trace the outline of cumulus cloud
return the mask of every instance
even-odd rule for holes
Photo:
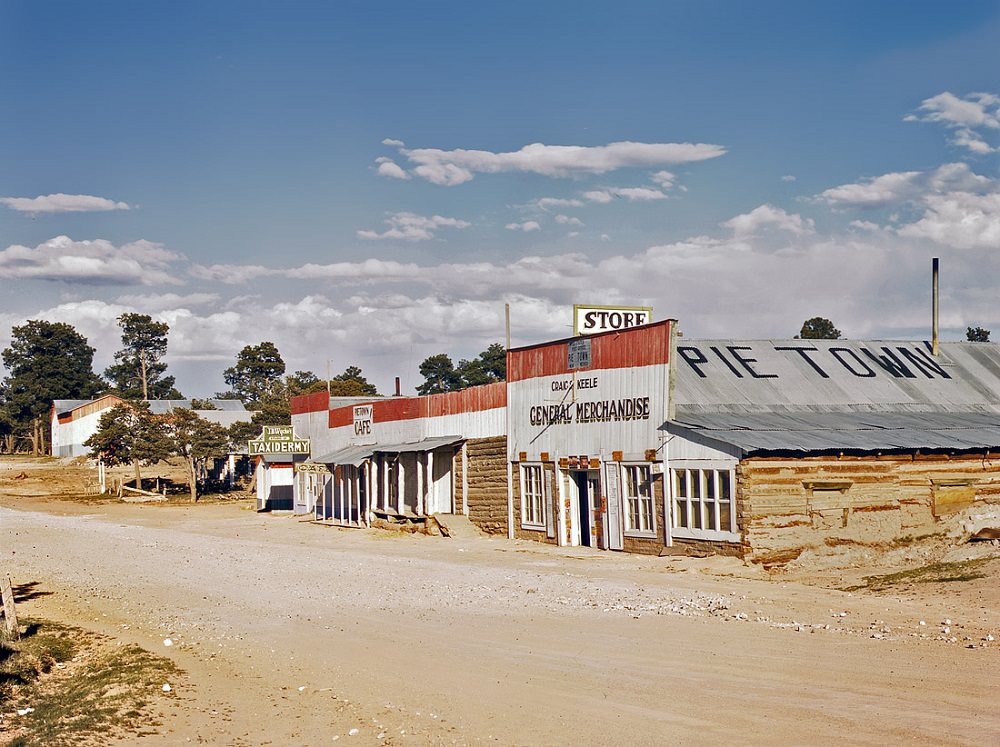
[[[878,224],[870,221],[856,220],[852,220],[849,224],[850,227],[860,230],[873,232],[881,230],[881,226]]]
[[[668,199],[668,195],[660,190],[642,187],[632,187],[630,188],[609,188],[584,192],[582,196],[589,201],[604,204],[609,203],[615,199],[623,199],[631,202],[650,201]]]
[[[540,224],[536,221],[531,220],[521,223],[509,223],[504,227],[509,230],[528,232],[540,230]]]
[[[381,233],[371,230],[360,230],[355,233],[359,238],[367,240],[388,239],[396,239],[408,241],[420,241],[434,239],[438,229],[444,227],[463,229],[472,225],[463,220],[435,215],[429,217],[421,216],[411,212],[400,212],[392,215],[384,222],[390,227]]]
[[[131,307],[145,309],[146,313],[181,307],[193,307],[204,306],[217,303],[220,299],[219,294],[208,292],[196,292],[187,294],[165,293],[141,294],[130,294],[119,296],[117,302]]]
[[[578,218],[563,214],[559,214],[554,217],[554,219],[557,224],[564,225],[582,226],[585,224]]]
[[[926,209],[922,218],[915,222],[901,227],[897,231],[900,236],[929,239],[940,244],[960,249],[996,249],[1000,244],[1000,193],[982,195],[965,192],[954,192],[941,195],[931,195],[926,198]]]
[[[669,189],[673,187],[676,180],[676,175],[671,172],[665,170],[661,170],[651,174],[650,179],[664,189]]]
[[[575,198],[554,198],[548,197],[540,198],[531,204],[541,210],[547,210],[551,208],[562,207],[582,207],[584,202]]]
[[[946,91],[922,102],[916,113],[905,117],[905,121],[915,121],[939,123],[954,131],[952,143],[978,154],[986,154],[999,149],[990,145],[979,130],[995,131],[1000,130],[1000,97],[990,93],[973,93],[960,97]]]
[[[401,140],[389,138],[382,139],[382,144],[390,146],[401,147],[405,146],[405,143]]]
[[[494,173],[511,172],[532,173],[550,177],[569,177],[582,174],[599,174],[631,167],[652,167],[693,162],[719,157],[727,151],[723,146],[700,143],[644,143],[623,141],[599,146],[570,146],[533,143],[511,152],[460,149],[448,150],[430,148],[408,149],[400,147],[399,153],[412,163],[411,173],[437,185],[452,186],[468,182],[478,173]]]
[[[194,264],[188,270],[188,274],[196,279],[231,285],[237,285],[252,281],[260,277],[264,277],[276,273],[274,269],[259,265],[214,264],[208,265]]]
[[[916,171],[894,172],[828,189],[811,199],[815,202],[826,204],[835,208],[882,208],[920,200],[929,194],[962,191],[982,192],[992,189],[995,183],[991,179],[975,174],[964,162],[945,164],[932,171],[926,172]]]
[[[784,175],[781,177],[781,181],[786,182],[795,182],[797,179],[797,177],[793,175]]]
[[[376,172],[380,175],[403,180],[408,180],[412,177],[402,168],[391,159],[386,157],[381,157],[375,160],[378,165]]]
[[[32,248],[20,245],[11,245],[0,252],[0,277],[6,278],[47,280],[99,285],[135,284],[149,286],[164,284],[180,284],[179,280],[170,272],[171,265],[184,258],[180,254],[167,250],[161,244],[140,240],[117,247],[107,240],[75,241],[66,236],[58,236]]]
[[[739,215],[721,224],[733,231],[734,237],[746,237],[755,235],[762,230],[769,229],[784,231],[800,236],[814,233],[814,220],[806,219],[797,214],[791,214],[782,209],[768,204],[764,204],[745,214]]]
[[[57,193],[30,198],[24,197],[0,197],[0,202],[14,210],[21,212],[34,214],[76,212],[94,212],[120,210],[129,210],[130,206],[124,202],[118,202],[105,198],[87,195],[74,195]]]

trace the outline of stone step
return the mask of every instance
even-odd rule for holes
[[[462,539],[473,538],[478,538],[483,536],[479,529],[473,524],[467,516],[459,514],[435,514],[434,517],[438,523],[445,531],[449,537]]]

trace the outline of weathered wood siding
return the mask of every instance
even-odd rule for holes
[[[931,534],[938,531],[941,519],[979,502],[1000,504],[1000,453],[957,456],[916,454],[863,457],[753,458],[743,460],[737,467],[738,522],[743,530],[743,550],[745,559],[767,565],[791,561],[807,550],[820,553],[841,545],[886,546],[905,538]]]

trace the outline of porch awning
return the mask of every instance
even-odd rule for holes
[[[428,438],[416,442],[393,444],[379,444],[368,447],[375,453],[406,453],[432,451],[444,447],[453,445],[462,441],[464,437],[458,436],[444,436],[440,437]]]
[[[329,465],[342,465],[359,466],[373,454],[374,446],[349,446],[320,456],[311,458],[310,462]]]

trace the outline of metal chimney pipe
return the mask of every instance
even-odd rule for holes
[[[400,378],[398,375],[395,379],[395,396],[397,397],[401,396],[401,383]]]
[[[935,257],[932,260],[932,355],[939,356],[939,258]]]

